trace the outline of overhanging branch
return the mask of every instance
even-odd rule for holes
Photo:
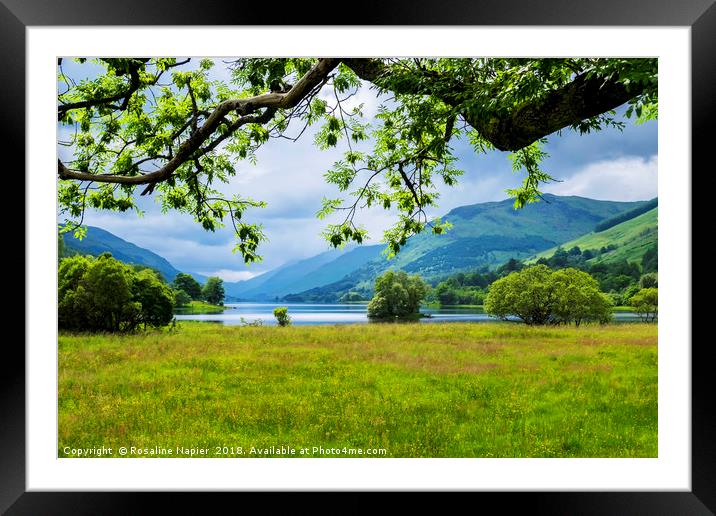
[[[582,74],[576,76],[573,81],[552,91],[544,98],[526,103],[514,109],[506,116],[478,116],[467,111],[461,113],[464,119],[497,149],[504,151],[516,151],[552,133],[615,108],[644,92],[643,88],[635,85],[628,89],[616,80]],[[438,90],[451,93],[435,94],[436,89],[430,88],[430,80],[447,79],[432,72],[425,75],[423,82],[403,81],[392,87],[393,92],[404,94],[433,95],[450,106],[459,107],[468,90],[468,85],[458,82],[448,89],[443,86]],[[353,70],[361,79],[380,85],[382,79],[391,73],[391,65],[378,59],[346,58],[341,61]]]
[[[263,108],[268,108],[264,114],[271,113],[271,117],[279,109],[289,109],[294,107],[319,84],[339,64],[339,59],[328,58],[319,60],[291,89],[284,93],[274,92],[243,99],[231,99],[220,103],[208,117],[203,125],[197,128],[190,137],[179,146],[173,158],[156,171],[141,175],[127,176],[111,174],[96,174],[68,169],[62,162],[58,160],[58,175],[60,179],[70,179],[135,185],[156,183],[168,179],[178,167],[192,158],[194,154],[213,133],[224,120],[225,115],[235,112],[243,116],[236,122],[241,122],[233,130],[247,123],[257,122],[257,118],[248,116]]]

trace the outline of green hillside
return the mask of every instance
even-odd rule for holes
[[[645,213],[600,232],[591,232],[580,237],[561,244],[562,248],[567,250],[573,247],[579,247],[582,251],[589,250],[596,250],[610,246],[616,246],[616,249],[611,250],[589,261],[609,262],[624,260],[631,262],[639,262],[646,251],[657,243],[658,233],[658,207],[652,209]],[[547,258],[553,255],[558,247],[553,247],[534,256],[530,261],[535,261],[542,257]]]
[[[362,297],[370,296],[373,280],[388,268],[402,269],[432,280],[456,273],[485,267],[493,269],[511,258],[522,260],[552,254],[559,244],[565,247],[579,246],[583,249],[598,249],[604,246],[617,245],[616,249],[602,255],[606,260],[638,260],[656,239],[656,209],[597,234],[590,233],[598,223],[645,206],[648,201],[632,202],[601,201],[579,197],[564,197],[547,194],[544,201],[515,210],[511,199],[459,207],[449,212],[445,217],[454,227],[443,235],[435,235],[428,231],[412,238],[394,259],[388,261],[382,253],[384,245],[360,246],[349,249],[328,251],[304,260],[293,262],[246,281],[224,283],[227,298],[254,301],[271,301],[277,298],[289,301],[336,302],[349,292]],[[100,228],[89,226],[86,238],[80,241],[68,234],[64,236],[66,249],[70,252],[97,255],[107,251],[121,261],[152,267],[170,281],[180,272],[161,256],[126,241]],[[192,274],[200,282],[207,280],[203,276]]]
[[[592,230],[597,223],[642,205],[647,201],[631,202],[602,201],[573,196],[565,197],[547,194],[544,201],[528,205],[520,210],[515,210],[511,199],[459,207],[449,212],[445,217],[454,227],[443,235],[434,235],[428,231],[412,238],[393,260],[380,256],[331,284],[318,285],[303,292],[293,291],[286,301],[335,302],[348,291],[369,295],[373,279],[388,268],[402,269],[412,273],[418,273],[428,280],[459,272],[485,267],[494,268],[511,258],[525,259],[547,249],[556,248],[560,243],[574,239]]]
[[[655,198],[638,207],[601,222],[594,227],[594,232],[598,233],[643,214],[658,206],[658,198]]]
[[[442,235],[434,235],[428,232],[413,237],[390,265],[429,277],[485,266],[496,267],[511,257],[523,259],[590,231],[601,221],[638,206],[644,202],[625,202],[603,201],[573,196],[560,196],[545,194],[544,201],[531,204],[516,210],[511,199],[459,207],[450,211],[444,218],[453,224],[453,228]],[[472,252],[463,252],[468,247]]]

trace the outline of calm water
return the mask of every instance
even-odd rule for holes
[[[313,325],[367,323],[366,304],[324,304],[246,303],[227,303],[225,312],[218,314],[206,314],[176,315],[176,320],[192,320],[220,322],[226,325],[238,325],[259,320],[265,325],[275,325],[276,321],[273,315],[273,309],[281,305],[286,307],[294,325]],[[469,322],[495,322],[495,319],[473,308],[424,308],[420,311],[432,317],[419,320],[423,323]],[[615,322],[625,322],[639,320],[637,315],[632,313],[616,313]]]

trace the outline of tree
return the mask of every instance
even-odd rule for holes
[[[143,264],[135,263],[127,263],[127,265],[131,267],[135,272],[147,271],[149,273],[153,274],[161,283],[165,284],[167,283],[162,272],[152,266],[148,266]]]
[[[654,272],[651,272],[644,274],[640,277],[639,284],[640,288],[658,288],[658,273]]]
[[[184,290],[178,289],[173,290],[175,301],[175,306],[179,307],[183,307],[191,303],[192,298]]]
[[[458,298],[457,294],[453,288],[446,282],[442,282],[436,287],[435,291],[435,295],[441,305],[445,306],[458,304]]]
[[[76,309],[76,293],[82,279],[85,274],[95,260],[91,257],[76,255],[75,256],[64,258],[60,263],[58,270],[58,324],[60,328],[81,329],[86,323],[84,311]]]
[[[288,307],[277,307],[272,311],[275,317],[279,326],[287,326],[291,324],[291,319],[288,313]]]
[[[616,274],[612,272],[601,279],[600,284],[601,288],[606,291],[616,292],[621,291],[629,287],[632,282],[634,281],[633,277],[627,275],[621,274]]]
[[[374,296],[367,306],[368,317],[374,319],[390,319],[406,317],[419,313],[420,304],[425,297],[429,288],[419,275],[409,275],[403,271],[387,271],[375,280]]]
[[[658,246],[654,245],[648,249],[645,253],[642,258],[642,269],[645,273],[658,271]]]
[[[123,211],[137,209],[136,196],[158,194],[163,208],[192,214],[205,230],[214,230],[228,220],[236,233],[236,250],[247,263],[260,259],[256,249],[265,238],[260,226],[243,220],[245,210],[265,203],[240,196],[228,198],[215,188],[235,175],[237,160],[255,160],[257,150],[270,138],[298,139],[307,125],[322,124],[314,139],[321,150],[344,143],[345,155],[326,174],[327,181],[350,193],[350,199],[325,199],[319,217],[341,209],[345,215],[341,223],[327,225],[325,237],[334,246],[363,241],[367,232],[353,221],[359,206],[397,208],[400,219],[383,235],[392,253],[398,252],[410,236],[429,227],[437,234],[450,227],[444,220],[429,220],[425,212],[437,203],[436,182],[454,185],[462,171],[456,168],[451,142],[460,137],[468,138],[477,153],[495,149],[510,152],[513,168],[526,173],[522,187],[510,191],[518,208],[540,199],[540,185],[552,179],[539,165],[547,154],[541,149],[548,135],[566,128],[585,133],[623,124],[614,117],[614,108],[628,102],[626,115],[642,121],[656,118],[658,103],[657,59],[583,58],[462,58],[330,58],[253,58],[230,61],[231,84],[212,81],[208,72],[216,64],[210,59],[178,61],[174,58],[102,58],[94,62],[105,71],[79,83],[66,76],[59,58],[58,124],[74,129],[70,160],[58,160],[59,204],[67,218],[64,228],[82,236],[81,220],[85,207]],[[360,88],[364,80],[380,94],[391,95],[374,121],[365,121],[359,108],[348,110],[344,102]],[[354,146],[361,141],[371,141],[370,151],[360,151]]]
[[[132,301],[132,276],[131,269],[124,264],[113,259],[109,253],[104,253],[90,266],[84,275],[77,290],[77,305],[84,307],[88,328],[105,331],[116,331],[132,329],[137,326],[141,305]]]
[[[555,293],[550,280],[552,271],[545,265],[539,264],[510,274],[493,282],[489,289],[484,306],[485,311],[489,314],[505,320],[508,316],[516,316],[529,325],[549,323],[552,316],[552,308]]]
[[[554,303],[552,309],[554,322],[567,324],[574,322],[577,327],[584,321],[595,321],[603,324],[611,320],[613,303],[609,297],[601,292],[597,281],[587,273],[573,268],[568,268],[555,271],[551,274],[551,283],[554,290]]]
[[[108,253],[104,253],[96,259],[78,255],[63,259],[58,270],[58,324],[60,328],[78,331],[104,331],[109,332],[132,331],[142,324],[146,326],[162,326],[171,322],[174,303],[174,297],[169,287],[159,280],[152,270],[133,271],[133,268],[115,259]]]
[[[650,322],[655,321],[658,315],[658,288],[644,288],[631,297],[630,304],[634,309],[635,312],[639,314],[643,321]]]
[[[560,246],[555,252],[553,256],[549,259],[551,267],[561,268],[566,267],[569,261],[569,254]]]
[[[216,277],[209,277],[202,290],[202,296],[209,303],[217,305],[223,305],[225,295],[223,283],[223,279]]]
[[[523,266],[522,262],[514,258],[510,258],[508,261],[498,268],[498,273],[502,275],[521,270]]]
[[[59,326],[76,330],[105,331],[114,332],[134,329],[138,325],[141,308],[141,304],[132,300],[132,270],[124,264],[112,258],[109,253],[105,253],[89,263],[79,279],[76,288],[70,292],[66,291],[66,295],[60,302],[63,308],[59,313]],[[71,317],[67,320],[61,316],[71,311]]]
[[[553,271],[545,265],[539,264],[508,275],[495,281],[490,287],[484,303],[485,310],[488,314],[503,319],[513,316],[530,325],[557,324],[568,324],[573,322],[577,326],[584,322],[593,321],[604,323],[610,321],[612,304],[611,299],[600,291],[597,281],[588,274],[573,268],[569,268]]]
[[[184,273],[178,273],[173,284],[174,289],[178,290],[182,290],[188,294],[193,300],[202,300],[202,287],[191,275]]]
[[[140,303],[141,307],[138,323],[143,324],[145,328],[149,325],[150,326],[158,327],[166,325],[172,321],[175,302],[174,294],[169,286],[164,283],[161,279],[161,275],[151,269],[144,269],[136,273],[133,278],[132,287],[132,301]]]

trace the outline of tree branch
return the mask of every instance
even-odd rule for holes
[[[488,119],[480,119],[467,112],[462,114],[466,121],[477,130],[498,149],[504,151],[515,151],[525,147],[541,138],[559,130],[617,107],[643,92],[643,88],[628,89],[622,84],[612,80],[597,77],[589,78],[584,75],[579,75],[570,83],[551,92],[542,100],[524,104],[516,108],[506,117],[492,117]]]
[[[628,89],[616,80],[579,74],[569,83],[552,91],[543,99],[526,103],[514,109],[506,116],[494,116],[480,117],[467,111],[461,113],[464,119],[497,149],[504,151],[516,151],[554,132],[617,107],[644,92],[643,87],[638,86]],[[391,66],[378,59],[354,58],[345,58],[341,61],[353,70],[361,79],[380,85],[380,80],[391,72]],[[426,81],[418,83],[411,81],[403,81],[391,88],[395,93],[436,95],[434,91],[429,87],[431,79],[442,79],[436,72],[424,71]],[[451,91],[441,94],[438,98],[450,106],[459,107],[470,86],[463,83],[457,83],[447,90],[443,87],[440,91]]]
[[[404,181],[404,182],[409,189],[418,207],[421,207],[421,202],[415,190],[412,182],[404,171],[402,163],[398,163],[398,169],[400,174]]]
[[[82,101],[78,102],[63,104],[58,107],[58,120],[61,120],[66,113],[71,110],[109,104],[118,100],[123,100],[122,104],[117,109],[123,111],[127,108],[130,98],[140,87],[140,79],[138,71],[140,66],[150,59],[137,59],[135,65],[130,67],[129,71],[130,77],[130,81],[127,90],[114,95],[98,99]]]
[[[223,121],[225,115],[233,111],[243,116],[249,115],[262,108],[269,108],[267,111],[293,108],[319,84],[323,81],[328,74],[338,65],[340,59],[326,58],[318,61],[291,89],[284,93],[267,93],[244,99],[231,99],[220,103],[208,117],[203,125],[193,132],[191,136],[179,146],[173,158],[156,171],[142,175],[126,176],[110,174],[96,174],[71,170],[66,167],[58,160],[58,175],[60,179],[72,179],[84,181],[91,181],[139,185],[159,182],[167,179],[174,173],[179,166],[191,159],[193,154],[214,132]],[[256,121],[247,117],[243,123]]]

